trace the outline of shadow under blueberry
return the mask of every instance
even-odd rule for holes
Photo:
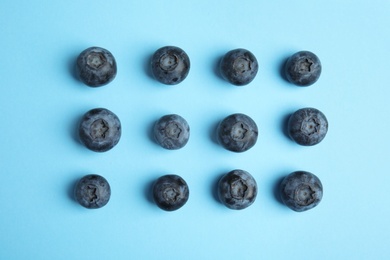
[[[286,138],[288,138],[292,143],[293,141],[290,137],[290,136],[288,132],[288,125],[289,119],[291,115],[291,113],[289,113],[287,114],[282,117],[280,129],[281,127],[282,131]]]
[[[151,63],[152,55],[154,54],[149,54],[143,58],[144,62],[143,66],[144,68],[144,72],[150,79],[155,80],[154,76],[153,76],[151,67]]]
[[[273,186],[273,194],[275,198],[280,204],[284,205],[284,204],[281,198],[280,193],[280,187],[282,182],[285,177],[286,176],[282,176],[277,179],[276,180]]]
[[[222,204],[219,198],[218,191],[218,184],[220,180],[226,173],[222,173],[217,175],[216,176],[210,183],[211,184],[210,188],[211,194],[215,201],[222,205]]]
[[[76,66],[77,59],[79,54],[75,54],[77,55],[71,55],[67,62],[68,69],[68,73],[71,75],[74,80],[80,83],[80,81],[77,75],[77,71]]]
[[[72,180],[69,184],[67,188],[67,194],[69,199],[76,203],[77,203],[77,202],[74,195],[74,190],[76,185],[79,180],[80,179],[76,179]]]
[[[157,146],[159,146],[157,142],[156,141],[154,134],[154,127],[156,123],[157,118],[156,120],[153,121],[148,124],[148,126],[147,131],[146,131],[148,135],[148,139],[154,144]]]
[[[74,119],[69,125],[70,127],[69,132],[72,139],[78,144],[82,146],[82,143],[80,141],[78,131],[80,123],[80,119],[82,116],[81,114],[80,116]]]
[[[285,71],[285,66],[289,57],[285,57],[284,60],[283,58],[279,64],[279,73],[281,77],[282,78],[287,82],[289,82],[286,76]]]
[[[222,76],[220,72],[220,64],[223,57],[223,54],[220,55],[214,58],[213,65],[213,69],[214,73],[221,81],[225,81]]]
[[[152,179],[154,180],[150,180],[145,184],[144,191],[144,195],[147,201],[152,204],[155,204],[153,197],[153,186],[156,180],[157,179]]]
[[[211,125],[209,129],[209,136],[211,141],[215,144],[219,145],[219,143],[217,137],[217,133],[218,125],[220,124],[220,120],[218,120],[211,124]]]

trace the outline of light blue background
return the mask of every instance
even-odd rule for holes
[[[304,258],[329,259],[384,259],[390,256],[390,227],[389,116],[390,0],[358,1],[346,0],[310,1],[227,1],[208,0],[188,1],[128,1],[51,1],[4,1],[0,3],[1,60],[0,65],[0,102],[1,122],[0,157],[0,259],[300,259]],[[88,109],[104,106],[118,115],[122,122],[123,132],[119,145],[107,153],[95,153],[78,144],[75,134],[78,120]],[[323,201],[315,209],[302,213],[293,212],[275,199],[276,186],[282,177],[295,170],[311,171],[321,178],[324,188]],[[117,59],[118,71],[116,79],[105,87],[93,89],[82,84],[72,75],[76,56],[89,46],[101,46],[111,51]],[[229,210],[217,201],[214,195],[215,185],[220,175],[237,168],[247,170],[256,178],[259,190],[257,199],[251,207],[241,211]],[[256,146],[247,152],[238,154],[227,151],[215,143],[214,133],[217,122],[235,111],[247,114],[257,122],[260,134]],[[302,147],[289,140],[283,133],[283,124],[287,115],[300,108],[309,106],[318,108],[328,117],[329,131],[323,142],[313,147]],[[175,45],[185,49],[191,60],[191,70],[186,80],[177,86],[162,85],[148,75],[147,66],[153,52],[164,45]],[[229,50],[240,47],[248,49],[257,56],[260,72],[251,84],[241,88],[229,85],[215,74],[216,62]],[[174,212],[163,212],[150,201],[149,192],[151,184],[158,176],[169,173],[180,174],[190,186],[190,199],[184,207]],[[321,79],[309,88],[300,88],[286,82],[280,75],[281,64],[289,56],[299,50],[310,50],[318,55],[323,65]],[[186,118],[191,127],[191,138],[186,147],[176,151],[163,150],[150,139],[151,126],[161,115],[175,112]],[[105,208],[87,211],[70,197],[75,181],[90,172],[106,176],[112,188],[112,198]]]

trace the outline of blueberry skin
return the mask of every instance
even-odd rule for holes
[[[225,175],[221,178],[218,184],[218,195],[221,202],[227,207],[231,209],[238,210],[244,209],[252,205],[256,198],[257,194],[257,184],[254,178],[247,172],[243,170],[233,170]]]
[[[189,189],[187,184],[184,179],[177,175],[164,175],[157,179],[153,186],[153,197],[155,202],[158,207],[166,211],[174,211],[180,208],[188,201],[189,197]]]
[[[74,195],[77,202],[84,207],[90,209],[95,209],[100,208],[106,205],[110,199],[111,193],[110,185],[105,178],[99,175],[94,174],[90,174],[85,176],[78,181],[75,187],[74,191]]]
[[[321,142],[325,137],[327,133],[328,129],[328,122],[324,114],[320,111],[314,108],[302,108],[293,113],[289,118],[287,130],[290,137],[297,143],[304,146],[312,146],[317,144]]]
[[[186,145],[189,139],[190,135],[190,128],[186,120],[180,116],[175,114],[169,114],[171,115],[166,115],[162,117],[155,123],[153,132],[156,142],[165,149],[172,150],[180,149]]]
[[[230,51],[225,54],[220,63],[220,68],[219,68],[221,76],[226,80],[232,84],[237,86],[241,86],[249,84],[255,77],[258,71],[258,63],[256,58],[250,51],[243,49],[236,49]]]
[[[237,113],[229,116],[222,120],[218,126],[217,131],[217,139],[220,144],[226,149],[235,152],[243,152],[248,150],[254,146],[257,140],[258,134],[258,129],[256,123],[248,116],[243,114]]]
[[[298,86],[309,86],[315,83],[319,79],[321,72],[322,68],[321,63],[318,57],[314,53],[307,51],[301,51],[292,55],[287,61],[285,65],[285,74],[287,79],[292,83]]]
[[[159,49],[153,54],[151,62],[151,68],[152,74],[156,80],[164,84],[171,85],[179,84],[181,82],[186,78],[189,72],[190,68],[190,60],[187,54],[181,49],[177,47],[173,46],[166,46]]]
[[[87,85],[91,87],[99,87],[107,84],[113,80],[116,76],[117,72],[117,67],[115,59],[113,55],[107,50],[103,48],[97,47],[91,47],[81,52],[77,59],[76,72],[80,80]]]
[[[107,151],[111,149],[119,142],[121,135],[121,123],[118,117],[114,113],[107,109],[103,108],[96,108],[91,110],[84,114],[81,120],[79,127],[79,138],[82,144],[83,144],[89,149],[96,152],[103,152]]]
[[[283,203],[291,209],[298,212],[306,211],[315,207],[319,204],[322,199],[323,193],[323,187],[321,182],[318,177],[313,174],[309,172],[303,171],[295,171],[284,178],[280,186],[280,193]]]

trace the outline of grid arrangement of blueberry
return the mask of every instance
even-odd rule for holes
[[[104,152],[113,148],[119,141],[122,133],[120,120],[113,112],[105,108],[95,108],[85,113],[81,119],[78,130],[80,141],[86,148],[96,152]],[[305,171],[295,171],[284,178],[280,186],[280,196],[285,205],[295,211],[300,212],[312,209],[320,203],[323,193],[323,187],[319,178],[312,173]],[[115,58],[108,50],[98,47],[92,47],[81,52],[77,59],[76,69],[78,77],[82,82],[91,87],[101,87],[111,82],[116,77],[117,67]],[[216,136],[221,146],[230,151],[240,153],[251,149],[256,143],[258,135],[258,129],[254,120],[245,114],[232,114],[223,119],[218,126]],[[222,176],[218,184],[218,196],[221,202],[229,209],[238,210],[244,209],[253,204],[257,195],[257,183],[251,174],[244,170],[236,169]],[[174,46],[166,46],[159,49],[153,54],[150,65],[152,73],[155,79],[163,84],[172,85],[178,84],[186,78],[190,70],[190,59],[184,50]],[[310,146],[320,143],[324,138],[328,129],[328,122],[324,114],[317,109],[308,107],[297,110],[289,118],[287,127],[289,136],[299,145]],[[219,68],[221,76],[227,81],[236,86],[243,86],[249,84],[256,76],[258,69],[258,63],[255,56],[250,51],[241,48],[229,51],[222,57]],[[158,207],[167,211],[174,211],[185,205],[189,197],[189,187],[181,176],[171,174],[162,176],[156,180],[153,186],[153,198]],[[163,115],[155,124],[153,130],[155,140],[161,147],[171,150],[180,149],[186,145],[190,136],[190,127],[184,118],[177,114]],[[319,59],[314,53],[307,51],[301,51],[294,54],[287,60],[284,71],[287,80],[295,85],[303,87],[312,85],[319,79],[321,72],[321,63]],[[96,174],[91,174],[85,176],[78,181],[74,189],[75,198],[83,207],[91,209],[101,208],[109,202],[111,191],[110,185],[104,177]]]

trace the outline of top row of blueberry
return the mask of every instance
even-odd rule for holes
[[[91,87],[99,87],[107,84],[113,80],[117,73],[117,65],[114,57],[108,50],[98,47],[90,47],[83,51],[77,58],[77,74],[81,81]],[[153,55],[151,61],[151,71],[155,79],[164,84],[173,85],[180,83],[187,77],[190,69],[190,60],[187,54],[180,48],[173,46],[166,46],[157,50]],[[219,70],[222,77],[230,83],[238,86],[242,86],[250,83],[256,76],[258,69],[258,63],[256,58],[250,51],[243,49],[235,49],[226,53],[219,64]],[[287,80],[296,85],[301,86],[309,86],[316,82],[320,76],[321,72],[321,63],[317,56],[311,52],[307,51],[301,51],[292,55],[287,61],[285,65],[284,72]]]

